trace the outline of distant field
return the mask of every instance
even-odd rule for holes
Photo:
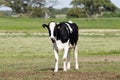
[[[50,21],[57,21],[55,22],[66,21],[71,20],[76,23],[77,23],[78,27],[81,29],[120,29],[120,24],[119,26],[120,22],[120,19],[97,19],[89,21],[86,19],[48,19],[46,22],[44,19],[38,18],[0,18],[0,30],[12,30],[16,31],[14,30],[23,31],[29,31],[27,32],[32,31],[33,31],[37,32],[35,31],[45,32],[44,28],[43,30],[41,25],[44,23],[48,23]]]

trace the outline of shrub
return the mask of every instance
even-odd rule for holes
[[[67,13],[67,17],[70,18],[83,18],[87,17],[85,13],[83,13],[85,12],[81,10],[83,9],[77,8],[72,8],[68,10]]]
[[[4,11],[2,12],[1,10],[0,15],[2,17],[6,17],[11,16],[12,12],[10,11]]]
[[[36,7],[35,6],[32,10],[31,15],[30,13],[30,17],[43,17],[44,16],[44,12],[42,8]]]
[[[101,16],[104,17],[108,18],[113,17],[120,17],[120,11],[115,11],[117,12],[106,12]]]

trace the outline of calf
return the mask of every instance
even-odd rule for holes
[[[56,61],[55,65],[55,69],[54,72],[57,72],[58,70],[58,66],[59,56],[58,52],[62,50],[64,50],[63,61],[64,61],[63,64],[63,70],[66,71],[68,70],[66,69],[70,69],[70,56],[69,52],[71,48],[74,48],[75,64],[75,69],[79,69],[78,62],[78,52],[77,48],[78,34],[78,28],[76,24],[71,21],[65,22],[61,22],[57,24],[55,22],[51,21],[48,25],[46,24],[41,25],[45,28],[46,27],[48,29],[50,38],[53,44],[53,48],[55,57],[55,63]]]

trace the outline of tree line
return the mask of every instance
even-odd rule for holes
[[[18,14],[27,15],[25,16],[34,17],[43,17],[48,14],[49,15],[51,16],[49,17],[55,17],[55,14],[66,14],[68,18],[69,17],[73,17],[75,18],[84,17],[89,17],[87,18],[96,17],[102,15],[103,13],[107,11],[108,12],[115,13],[117,9],[117,7],[116,7],[112,4],[110,0],[72,0],[70,4],[70,5],[74,6],[71,8],[55,9],[54,6],[58,4],[58,0],[1,0],[0,3],[1,4],[3,4],[12,8],[13,12],[13,13]]]

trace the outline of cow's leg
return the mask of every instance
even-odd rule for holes
[[[75,69],[79,69],[78,60],[78,49],[77,44],[74,49],[75,62]]]
[[[55,62],[55,67],[54,72],[58,72],[58,68],[59,56],[58,51],[56,47],[57,46],[54,46],[54,50]]]
[[[71,65],[70,58],[70,50],[68,51],[67,60],[67,69],[69,70],[71,66],[70,63]]]
[[[64,50],[63,61],[63,71],[67,71],[67,58],[69,50],[69,49],[68,45],[67,48],[66,46]]]

